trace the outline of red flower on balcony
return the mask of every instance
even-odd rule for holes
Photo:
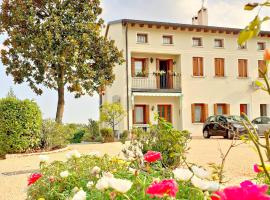
[[[156,197],[161,198],[165,196],[169,196],[175,198],[177,193],[178,189],[177,183],[172,179],[166,179],[168,180],[163,180],[160,182],[153,182],[147,189],[146,193],[150,195],[152,197],[150,198]]]
[[[42,177],[42,174],[38,173],[35,173],[31,175],[28,179],[28,186],[29,186],[35,183],[38,179]]]
[[[162,153],[153,151],[149,151],[144,155],[144,159],[146,162],[153,163],[151,162],[156,162],[156,161],[161,159],[161,154]]]

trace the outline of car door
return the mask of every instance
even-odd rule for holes
[[[261,127],[262,125],[261,131],[262,129],[262,134],[263,136],[266,131],[269,131],[270,127],[270,118],[266,117],[262,117],[262,122]]]
[[[262,121],[262,117],[259,117],[255,119],[252,121],[252,123],[257,125],[258,129],[258,134],[260,135],[264,135],[264,130],[263,132],[264,129]]]
[[[222,116],[217,116],[217,122],[215,126],[216,135],[221,136],[227,135],[226,134],[227,130],[226,126],[227,128],[227,122],[228,124],[226,117]]]
[[[211,116],[210,118],[209,116],[208,122],[208,126],[209,134],[212,136],[216,135],[215,134],[214,125],[215,127],[216,121],[216,117],[215,116]]]

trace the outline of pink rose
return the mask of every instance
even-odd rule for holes
[[[152,197],[150,198],[156,197],[161,198],[165,195],[172,197],[176,197],[176,192],[177,194],[178,188],[177,184],[173,179],[169,179],[167,180],[163,180],[160,182],[156,182],[158,181],[153,182],[147,189],[146,193],[150,195]]]
[[[153,162],[154,162],[161,159],[161,153],[159,152],[152,151],[148,151],[144,156],[144,160],[150,163]]]

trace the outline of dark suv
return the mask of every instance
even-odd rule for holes
[[[206,121],[203,126],[203,137],[205,138],[209,138],[212,136],[223,136],[224,138],[233,139],[235,132],[236,132],[240,135],[244,134],[247,132],[241,121],[243,119],[239,116],[231,116],[221,115],[217,115],[215,116],[210,116]]]

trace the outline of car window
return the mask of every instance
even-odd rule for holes
[[[210,116],[212,117],[209,117],[207,121],[210,122],[215,122],[215,116]]]
[[[270,118],[266,117],[263,117],[262,120],[262,124],[270,124]]]
[[[227,119],[230,121],[234,121],[239,122],[243,121],[243,118],[240,116],[235,115],[231,115],[230,117],[229,115]]]
[[[227,121],[227,119],[223,116],[218,116],[217,119],[218,122],[221,122],[226,123]]]
[[[253,123],[256,124],[262,124],[262,118],[257,118],[253,120]]]

